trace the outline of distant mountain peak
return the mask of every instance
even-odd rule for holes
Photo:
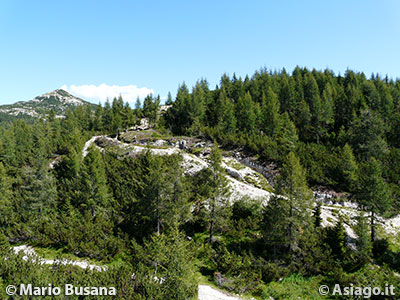
[[[62,117],[68,109],[76,107],[82,105],[89,105],[93,107],[97,105],[88,102],[71,94],[66,91],[62,89],[57,89],[50,92],[41,95],[36,97],[32,100],[28,101],[20,101],[15,103],[11,105],[6,105],[0,106],[0,117],[7,115],[11,117],[26,118],[46,117],[48,113],[52,110],[56,113],[57,117]],[[3,119],[10,119],[8,118],[0,118]]]
[[[57,100],[64,104],[78,105],[89,104],[89,103],[80,98],[74,96],[66,91],[62,89],[57,89],[55,90],[36,97],[31,101],[38,102],[42,102],[46,100],[47,99],[52,99]]]
[[[46,93],[40,96],[56,96],[71,97],[78,98],[74,96],[65,90],[60,88],[61,89],[56,89],[50,92]]]

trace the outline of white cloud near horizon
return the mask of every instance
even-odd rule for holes
[[[113,85],[101,84],[97,86],[95,85],[63,85],[61,88],[72,94],[85,100],[90,100],[104,103],[108,97],[111,102],[114,97],[119,97],[120,94],[125,102],[134,103],[138,97],[142,99],[150,94],[154,94],[154,90],[149,88],[144,87],[140,88],[135,85],[129,85],[125,86]]]

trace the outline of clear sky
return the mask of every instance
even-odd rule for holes
[[[178,85],[184,81],[191,87],[199,78],[206,78],[212,88],[218,83],[222,74],[252,75],[254,71],[263,67],[292,71],[296,65],[319,69],[329,68],[338,73],[344,73],[347,68],[363,72],[369,77],[372,72],[400,79],[400,1],[379,0],[291,1],[229,1],[221,0],[183,1],[61,0],[0,0],[0,103],[10,103],[21,100],[26,100],[63,86],[76,94],[85,95],[95,101],[106,95],[122,92],[128,99],[151,92],[165,97],[169,90],[175,96]]]

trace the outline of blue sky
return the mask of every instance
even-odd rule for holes
[[[207,1],[141,1],[63,0],[53,1],[35,0],[0,0],[0,103],[10,103],[21,100],[26,100],[63,86],[81,95],[90,95],[92,101],[96,101],[103,96],[121,91],[129,97],[152,92],[165,97],[169,90],[175,96],[178,85],[184,81],[191,87],[199,78],[206,78],[212,88],[218,83],[222,74],[252,75],[254,71],[262,67],[277,69],[285,68],[291,72],[296,65],[319,69],[329,68],[338,73],[344,73],[347,68],[364,72],[369,76],[373,72],[400,79],[400,1],[381,0],[377,1],[362,0],[342,1],[288,1]]]

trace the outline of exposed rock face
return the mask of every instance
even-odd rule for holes
[[[130,136],[131,143],[125,143],[115,138],[111,138],[106,136],[95,136],[85,143],[83,151],[83,156],[87,156],[89,145],[95,144],[101,152],[108,147],[118,147],[121,149],[120,156],[128,156],[134,158],[147,149],[147,145],[155,146],[162,144],[163,148],[150,148],[149,151],[156,155],[164,155],[181,154],[183,158],[183,167],[187,175],[194,176],[209,165],[208,160],[209,148],[204,148],[204,151],[194,154],[188,152],[196,146],[203,145],[207,146],[211,144],[207,142],[202,142],[195,138],[173,138],[165,140],[156,140],[152,137],[155,131],[150,130],[150,135],[145,136],[144,132],[137,132],[137,135]],[[256,199],[260,199],[263,203],[267,203],[271,193],[263,188],[258,175],[255,171],[241,164],[236,159],[223,157],[223,167],[228,170],[227,175],[232,192],[229,200],[232,202],[245,196]],[[242,166],[239,171],[227,165],[227,163],[234,163]],[[170,147],[166,147],[166,143],[170,144]]]
[[[150,123],[148,118],[143,118],[140,120],[140,124],[132,127],[127,130],[129,131],[140,131],[149,130],[151,128]]]
[[[23,253],[22,259],[25,261],[31,261],[38,264],[57,265],[57,264],[70,265],[77,266],[83,269],[88,269],[92,271],[94,270],[100,272],[109,270],[107,266],[103,266],[92,264],[87,263],[89,262],[83,261],[78,261],[63,259],[55,259],[57,260],[49,259],[45,259],[38,256],[35,251],[31,246],[23,245],[11,247],[15,254]]]
[[[274,186],[276,178],[279,174],[278,168],[276,164],[277,163],[269,162],[271,163],[260,164],[250,157],[245,157],[242,153],[238,152],[233,156],[237,159],[243,164],[249,167],[264,176],[272,186]]]
[[[244,179],[241,173],[238,171],[232,168],[228,167],[226,167],[225,170],[227,174],[235,178],[240,180],[244,180]]]
[[[180,140],[178,143],[178,145],[179,149],[184,150],[188,147],[186,147],[187,143],[186,140]]]
[[[168,142],[164,140],[159,139],[161,140],[156,140],[153,145],[156,146],[163,146],[168,145]]]
[[[172,105],[161,105],[159,108],[158,114],[159,113],[161,115],[165,114],[166,112]]]

